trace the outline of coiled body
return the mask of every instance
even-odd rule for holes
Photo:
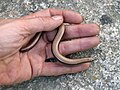
[[[61,54],[60,55],[59,49],[59,45],[60,41],[62,38],[65,31],[65,26],[63,23],[59,28],[59,29],[53,41],[52,48],[52,49],[53,54],[55,57],[56,58],[61,62],[65,64],[68,64],[73,65],[87,62],[91,62],[93,60],[90,58],[85,58],[77,59],[73,59],[67,58]],[[23,48],[21,48],[21,50],[22,52],[30,50],[31,48],[35,46],[35,45],[39,40],[41,36],[41,33],[37,33],[34,38],[34,41],[27,46]]]

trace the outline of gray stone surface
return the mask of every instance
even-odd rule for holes
[[[17,85],[5,87],[0,87],[0,90],[120,90],[120,39],[120,0],[0,0],[0,18],[14,18],[22,16],[27,14],[31,12],[34,12],[41,9],[52,8],[56,8],[73,10],[78,12],[85,17],[85,23],[96,23],[100,24],[101,29],[100,34],[101,44],[97,47],[85,52],[81,54],[83,55],[91,55],[95,60],[92,64],[90,69],[87,70],[83,72],[75,74],[65,75],[57,77],[39,77],[29,81]],[[71,56],[77,57],[77,56],[81,55],[79,52],[78,54],[72,55]]]

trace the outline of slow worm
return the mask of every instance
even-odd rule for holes
[[[53,41],[52,48],[53,55],[56,57],[54,58],[56,58],[61,62],[65,64],[76,65],[74,64],[79,64],[87,62],[91,62],[92,60],[92,58],[88,58],[74,59],[67,58],[61,54],[60,55],[59,49],[59,45],[60,41],[62,38],[65,31],[65,26],[63,23],[59,28],[59,29]],[[19,51],[23,52],[27,51],[31,49],[36,45],[39,40],[41,36],[41,33],[36,33],[36,35],[35,35],[33,40],[32,38],[32,41],[25,47],[21,48],[21,50]]]

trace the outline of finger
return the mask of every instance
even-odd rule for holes
[[[99,29],[100,29],[98,25],[96,24],[80,24],[78,25],[72,25],[66,26],[66,29],[63,37],[61,38],[64,40],[77,38],[84,37],[89,37],[87,36],[91,37],[89,36],[94,36],[99,34]],[[57,32],[58,31],[50,31],[52,32],[47,32],[46,35],[45,35],[48,40],[49,41],[53,41],[54,38]],[[50,38],[47,38],[48,37]]]
[[[70,66],[57,63],[47,62],[48,63],[44,63],[42,71],[41,70],[40,76],[56,76],[65,74],[76,73],[83,71],[89,68],[90,64],[91,63],[82,63],[84,64]]]
[[[41,11],[37,11],[39,12],[32,13],[28,15],[22,16],[24,17],[16,18],[17,19],[29,19],[41,17],[51,17],[50,12],[49,14],[49,10],[43,10]],[[8,23],[16,19],[0,19],[0,25],[3,24]]]
[[[99,34],[99,26],[96,24],[81,24],[77,25],[73,25],[69,26],[66,27],[66,31],[63,37],[64,39],[68,39],[77,38],[86,37],[95,36]]]
[[[59,46],[60,50],[59,48],[59,51],[64,54],[68,54],[77,52],[87,50],[91,48],[96,47],[99,43],[99,38],[95,36],[93,37],[88,37],[80,39],[70,40],[71,41],[61,42],[61,44]],[[76,47],[73,47],[74,46]]]
[[[57,15],[65,17],[64,18],[64,22],[73,23],[73,24],[77,23],[81,23],[83,21],[83,17],[78,13],[73,11],[66,10],[54,9],[49,9],[40,11],[37,12],[23,17],[24,18],[32,18],[46,16],[56,16]]]
[[[86,50],[97,46],[100,42],[99,38],[96,36],[92,37],[88,37],[79,39],[76,39],[68,41],[64,41],[59,44],[59,50],[61,54],[66,55],[77,52]],[[46,46],[47,59],[52,58],[54,57],[51,51],[51,44],[48,44],[47,48]]]
[[[62,15],[64,18],[65,23],[66,22],[75,24],[76,23],[81,23],[83,20],[83,18],[79,13],[67,10],[61,10],[53,9],[49,9],[49,13],[50,11],[51,16],[58,15]]]
[[[51,17],[41,17],[29,19],[23,19],[14,21],[13,24],[16,24],[14,26],[21,28],[23,28],[24,32],[25,30],[31,33],[34,33],[44,31],[48,31],[53,30],[59,26],[63,23],[63,17],[61,16],[55,16]]]

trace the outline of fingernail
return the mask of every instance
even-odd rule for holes
[[[52,18],[55,20],[60,20],[64,18],[61,16],[53,16]]]

